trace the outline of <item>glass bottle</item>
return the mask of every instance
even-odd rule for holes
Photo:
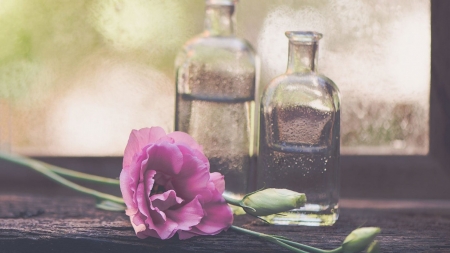
[[[340,166],[340,97],[338,88],[329,78],[317,73],[318,43],[323,34],[312,32],[294,31],[285,33],[289,40],[289,52],[287,72],[271,81],[264,93],[261,101],[260,120],[260,135],[257,177],[257,187],[285,188],[306,194],[307,202],[305,206],[282,214],[265,217],[271,224],[292,225],[325,226],[334,224],[338,217],[339,182]]]
[[[241,197],[247,192],[249,175],[253,153],[255,81],[255,54],[253,49],[246,41],[235,36],[233,30],[234,0],[206,0],[206,6],[205,29],[203,33],[187,42],[183,47],[176,60],[177,78],[176,76],[177,85],[175,129],[190,134],[203,147],[204,151],[210,162],[211,172],[220,172],[225,176],[226,186],[226,193],[231,197]]]

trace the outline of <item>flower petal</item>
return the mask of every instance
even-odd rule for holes
[[[178,145],[179,150],[182,152],[183,156],[183,163],[190,162],[188,161],[195,160],[198,165],[196,166],[191,167],[187,169],[182,169],[180,172],[179,176],[182,177],[189,177],[196,174],[201,172],[204,173],[209,173],[210,166],[209,162],[205,156],[201,153],[198,151],[192,149],[187,146],[183,145]]]
[[[143,176],[142,180],[144,183],[144,189],[146,194],[145,197],[150,196],[152,190],[154,186],[155,180],[154,178],[157,173],[153,170],[148,170],[144,173],[144,178]]]
[[[174,131],[166,136],[174,139],[176,143],[184,144],[188,146],[193,149],[197,150],[203,153],[203,149],[189,134],[182,132],[178,131]]]
[[[141,180],[142,176],[140,176],[141,167],[140,165],[145,156],[142,155],[133,157],[133,163],[127,171],[123,169],[120,175],[120,186],[123,198],[126,205],[130,212],[136,213],[138,206],[136,199],[136,193],[139,181]],[[157,172],[153,171],[153,175]],[[153,186],[153,181],[152,184]]]
[[[149,224],[149,228],[152,229],[157,232],[159,238],[163,239],[167,239],[171,237],[175,234],[178,224],[170,219],[167,219],[165,215],[163,216],[161,215],[165,213],[153,211],[151,213],[151,219],[153,223],[153,225]],[[147,218],[146,223],[148,220]]]
[[[223,193],[225,189],[225,183],[224,176],[221,174],[217,172],[213,172],[215,173],[210,173],[210,180],[213,184],[214,182],[215,187],[220,194],[224,194]]]
[[[148,147],[146,151],[148,158],[142,162],[141,166],[141,170],[149,169],[164,173],[165,174],[171,176],[175,175],[179,173],[183,164],[183,155],[176,145],[166,142],[162,142],[164,143],[155,144]],[[160,184],[159,182],[156,183]]]
[[[217,234],[231,226],[233,222],[233,214],[230,208],[221,195],[217,190],[215,192],[213,197],[214,201],[204,204],[203,207],[206,214],[205,216],[198,225],[194,227],[191,231],[196,234],[207,235],[213,235]]]
[[[191,227],[196,225],[200,223],[200,222],[204,216],[204,212],[201,204],[197,196],[194,199],[180,208],[172,210],[170,209],[166,211],[167,218],[177,223],[179,230],[187,230],[191,229]]]
[[[166,135],[165,131],[160,127],[154,127],[150,128],[143,128],[139,130],[132,130],[131,134],[130,134],[128,142],[124,152],[123,167],[125,169],[129,167],[132,162],[133,156],[139,154],[146,145],[156,142],[157,140]]]
[[[127,207],[131,212],[136,213],[138,208],[136,204],[133,200],[134,198],[134,191],[135,187],[130,187],[133,182],[133,180],[131,179],[129,171],[125,170],[122,170],[120,174],[120,187],[122,194],[122,196]]]
[[[199,235],[188,231],[179,230],[177,233],[178,233],[180,241],[181,240],[185,240],[195,236],[197,236]]]
[[[160,194],[155,194],[151,196],[150,195],[150,200],[152,203],[153,207],[157,207],[160,211],[164,211],[173,206],[179,204],[181,204],[183,200],[180,198],[176,196],[176,192],[174,190],[170,190]]]
[[[145,218],[139,213],[138,213],[135,215],[130,216],[130,220],[133,227],[137,236],[137,237],[142,239],[148,237],[141,233],[147,230],[144,220]]]
[[[183,163],[182,168],[179,175],[172,179],[172,185],[177,193],[177,195],[185,200],[190,200],[194,198],[198,195],[201,195],[201,201],[209,201],[211,197],[211,193],[207,186],[210,178],[209,171],[209,166],[202,161],[196,157],[184,146],[179,147],[183,154]]]
[[[140,184],[139,182],[136,192],[136,202],[137,202],[140,213],[141,213],[146,217],[145,221],[147,224],[151,223],[151,219],[149,222],[150,217],[151,203],[150,205],[149,200],[145,193],[145,185],[142,181]]]

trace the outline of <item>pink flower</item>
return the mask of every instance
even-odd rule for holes
[[[198,235],[215,235],[231,226],[233,219],[232,211],[222,196],[225,186],[224,177],[219,173],[209,173],[209,163],[202,151],[202,147],[191,137],[187,134],[182,132],[175,132],[166,135],[163,129],[158,127],[153,127],[132,131],[124,153],[123,167],[120,177],[120,188],[127,208],[126,213],[130,218],[133,228],[139,238],[153,237],[167,239],[178,233],[180,239],[186,239]]]

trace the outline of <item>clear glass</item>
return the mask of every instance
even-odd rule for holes
[[[254,109],[255,89],[255,54],[252,48],[245,40],[235,37],[233,33],[233,23],[234,1],[206,1],[205,31],[201,34],[186,43],[177,57],[176,63],[177,75],[177,88],[175,130],[186,132],[199,142],[210,162],[212,172],[220,172],[225,176],[226,186],[226,193],[233,197],[240,197],[247,193],[249,177],[253,154]]]
[[[289,225],[325,226],[334,224],[339,215],[338,202],[339,198],[340,150],[340,100],[338,88],[330,79],[316,72],[317,64],[318,42],[323,35],[315,32],[286,32],[289,42],[289,55],[287,72],[273,80],[267,87],[261,100],[260,135],[257,177],[257,188],[285,188],[306,194],[307,201],[304,207],[277,215],[272,215],[264,218],[273,224]]]
[[[279,0],[280,5],[273,4],[265,15],[256,40],[251,42],[257,46],[257,51],[262,57],[261,79],[263,84],[268,84],[272,79],[285,71],[288,46],[283,36],[274,36],[288,30],[305,30],[320,31],[327,36],[320,41],[320,70],[338,84],[342,98],[341,129],[341,154],[350,155],[425,155],[429,152],[430,52],[431,48],[430,7],[430,0],[397,0],[379,1],[363,0],[359,1],[343,0],[315,1],[315,5],[306,0],[289,1]],[[248,0],[241,3],[239,10],[256,6],[255,13],[263,9],[258,0]],[[240,22],[239,32],[245,29],[246,34],[253,28],[255,23]]]

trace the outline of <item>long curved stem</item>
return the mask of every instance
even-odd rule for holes
[[[28,167],[46,176],[55,181],[76,191],[96,197],[100,199],[109,200],[116,203],[125,204],[122,198],[108,194],[103,193],[86,187],[81,186],[70,181],[58,175],[49,168],[44,163],[31,159],[15,155],[5,154],[0,152],[0,157],[8,161]]]
[[[2,158],[9,161],[16,162],[17,160],[21,160],[23,165],[26,163],[35,162],[40,163],[50,170],[60,175],[66,176],[72,178],[80,179],[80,180],[111,185],[120,185],[119,180],[115,179],[98,176],[66,169],[61,167],[45,163],[41,161],[35,160],[30,158],[17,155],[7,154],[0,152],[0,158]],[[15,159],[13,160],[10,159]]]
[[[61,175],[82,180],[87,181],[106,184],[111,185],[116,185],[116,186],[120,185],[120,181],[116,179],[108,178],[89,174],[75,171],[48,164],[41,162],[43,164],[52,171],[60,175]]]

